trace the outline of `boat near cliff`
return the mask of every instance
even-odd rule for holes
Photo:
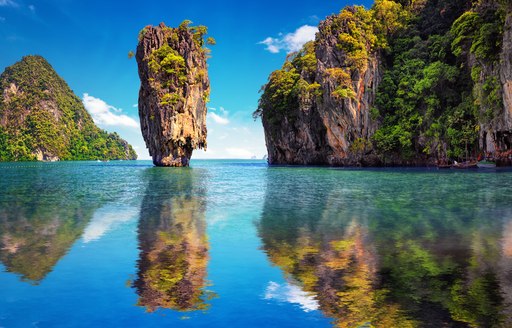
[[[488,160],[482,160],[477,163],[478,168],[496,168],[496,162]]]
[[[454,161],[454,163],[452,166],[453,168],[458,169],[474,169],[478,168],[478,162],[474,161],[470,161],[460,162]]]

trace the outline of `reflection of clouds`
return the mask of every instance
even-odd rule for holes
[[[129,221],[138,214],[137,208],[131,207],[124,207],[122,208],[114,206],[108,206],[108,205],[96,211],[91,221],[85,230],[82,236],[83,242],[86,243],[97,240],[103,236],[103,235],[121,224]]]
[[[270,281],[267,287],[265,292],[264,299],[270,300],[271,299],[276,300],[282,302],[286,302],[294,304],[298,304],[303,311],[308,312],[318,310],[319,306],[318,301],[314,297],[314,296],[304,291],[298,286],[292,283],[286,283],[282,285],[272,281]]]
[[[217,211],[208,215],[208,224],[211,226],[218,224],[225,224],[229,218],[229,217],[228,213],[224,211],[224,212]]]

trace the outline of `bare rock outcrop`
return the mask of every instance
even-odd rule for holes
[[[197,149],[206,148],[206,115],[207,111],[206,104],[208,100],[210,89],[206,63],[207,49],[203,47],[204,43],[203,37],[206,32],[206,28],[202,26],[196,27],[189,27],[186,21],[177,28],[166,27],[163,23],[156,27],[148,26],[141,31],[137,48],[136,56],[141,84],[139,95],[139,111],[142,133],[154,164],[158,166],[188,166],[193,150]]]

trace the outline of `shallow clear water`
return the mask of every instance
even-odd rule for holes
[[[192,168],[176,169],[154,168],[150,162],[2,163],[0,167],[0,327],[148,327],[169,326],[192,327],[328,327],[334,324],[342,326],[418,327],[512,326],[512,174],[511,170],[477,171],[442,171],[423,169],[384,169],[368,170],[268,167],[262,161],[192,161]]]

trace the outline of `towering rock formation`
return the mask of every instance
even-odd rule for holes
[[[361,14],[365,10],[360,7],[348,7],[338,15],[330,16],[320,24],[316,40],[305,45],[302,51],[288,58],[282,69],[273,73],[264,89],[256,115],[261,115],[264,127],[269,160],[269,164],[317,164],[340,165],[355,164],[358,159],[358,151],[363,151],[365,142],[375,131],[376,125],[370,116],[370,105],[374,102],[377,86],[381,78],[380,64],[375,45],[367,40],[373,37],[373,32],[367,28]],[[343,46],[343,42],[351,43],[351,50]],[[351,36],[356,31],[360,33],[356,39]],[[345,35],[348,39],[339,39]],[[351,150],[356,147],[360,147],[355,151]]]
[[[512,148],[512,4],[508,3],[506,6],[506,17],[503,36],[502,50],[500,56],[500,74],[503,93],[503,113],[500,118],[500,123],[496,131],[495,140],[497,140],[497,145],[500,149],[511,150]],[[512,164],[506,153],[501,160],[504,161],[508,164]]]
[[[512,8],[509,7],[504,28],[503,43],[500,61],[500,75],[503,86],[503,93],[504,107],[503,128],[507,130],[512,130]]]
[[[206,148],[206,104],[208,100],[210,88],[206,65],[207,50],[204,46],[203,36],[206,32],[206,27],[189,27],[186,21],[177,28],[166,27],[162,22],[158,27],[147,26],[140,32],[136,55],[141,86],[139,96],[139,111],[142,133],[155,165],[160,166],[188,166],[190,158],[194,149]]]
[[[492,43],[491,54],[482,55],[469,51],[468,62],[473,72],[477,73],[475,78],[474,93],[479,103],[480,121],[480,147],[483,151],[495,153],[499,163],[504,165],[512,163],[509,157],[512,153],[512,18],[512,5],[507,3],[501,4],[495,1],[488,1],[481,4],[474,10],[477,22],[491,24],[489,17],[493,18],[493,28],[488,28],[491,32],[484,36],[482,32],[474,32],[477,36],[470,36],[474,38],[481,36],[489,39],[488,43]],[[490,45],[477,41],[484,44],[477,44],[471,49],[479,49]],[[470,19],[462,19],[458,19],[463,23]]]
[[[110,134],[98,128],[80,100],[46,60],[40,56],[26,56],[19,62],[5,69],[0,78],[0,161],[35,160],[43,160],[47,161],[62,160],[130,159],[136,159],[137,155],[131,146],[116,133]]]
[[[347,8],[321,22],[315,40],[305,45],[301,51],[289,55],[283,67],[271,74],[261,96],[258,109],[253,115],[262,118],[270,164],[331,165],[430,165],[442,160],[464,161],[491,152],[497,159],[497,164],[512,165],[512,7],[507,1],[489,0],[476,2],[467,0],[406,1],[376,0],[370,10],[357,6]]]

